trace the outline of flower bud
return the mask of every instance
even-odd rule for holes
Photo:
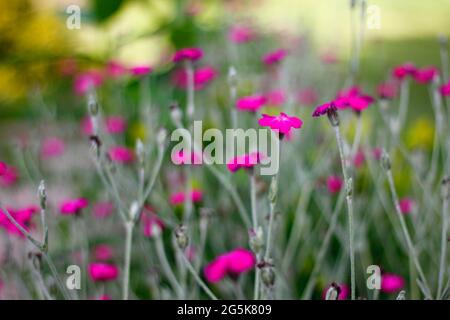
[[[189,239],[186,233],[186,227],[183,225],[181,225],[176,228],[175,233],[177,244],[178,245],[180,249],[184,250],[187,246],[189,242]]]
[[[262,228],[260,226],[256,229],[258,230],[251,230],[250,233],[250,246],[252,250],[255,254],[258,254],[262,249],[264,245],[263,232]]]
[[[339,116],[336,108],[329,108],[327,111],[327,116],[330,123],[333,127],[335,127],[339,126],[340,121],[339,120]]]
[[[182,113],[178,105],[174,103],[170,107],[170,114],[172,121],[177,127],[181,127],[182,125],[181,120],[182,122]]]
[[[133,201],[131,204],[129,212],[130,219],[133,221],[137,221],[140,215],[139,204],[137,201]]]
[[[162,147],[163,147],[166,141],[167,135],[167,130],[164,128],[160,128],[157,134],[157,135],[156,139],[159,146]]]
[[[387,171],[389,171],[391,168],[391,163],[389,154],[384,150],[383,150],[382,154],[381,163],[383,168]]]
[[[406,292],[403,290],[401,290],[398,295],[396,299],[397,300],[405,300],[405,298]]]
[[[348,197],[351,197],[353,193],[353,179],[351,178],[349,178],[347,182],[346,180],[346,192]]]
[[[338,300],[339,296],[341,292],[341,289],[336,283],[332,283],[328,290],[327,289],[325,300]]]
[[[44,180],[41,180],[38,189],[38,194],[40,202],[40,206],[42,209],[46,209],[46,202],[47,198],[45,184]]]
[[[268,266],[264,266],[261,271],[261,279],[262,281],[266,287],[270,288],[274,285],[275,279],[275,273],[272,266],[270,265],[266,265]]]

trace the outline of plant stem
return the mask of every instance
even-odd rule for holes
[[[123,279],[123,283],[122,294],[123,300],[128,300],[129,296],[129,289],[130,267],[131,258],[132,242],[132,238],[134,226],[134,222],[133,221],[129,221],[125,223],[125,253],[124,262]]]
[[[272,237],[272,233],[274,217],[275,207],[275,203],[270,203],[269,223],[268,226],[268,233],[266,243],[266,249],[264,257],[264,260],[266,260],[270,257],[271,247]]]
[[[438,289],[436,298],[441,300],[442,296],[442,291],[444,284],[444,278],[446,262],[447,243],[447,239],[448,219],[447,215],[449,204],[449,199],[445,194],[444,196],[442,208],[442,217],[441,222],[442,226],[441,235],[441,249],[440,262],[438,282]]]
[[[174,273],[173,272],[167,259],[167,257],[164,249],[164,245],[161,238],[161,234],[159,234],[155,236],[155,244],[158,256],[162,267],[165,274],[171,285],[176,292],[178,297],[182,298],[183,289],[176,278]]]

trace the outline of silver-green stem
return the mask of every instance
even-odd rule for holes
[[[131,258],[132,242],[132,238],[134,226],[134,222],[133,221],[129,221],[125,223],[125,255],[124,260],[123,281],[122,296],[123,300],[128,300],[129,296],[129,290],[130,268]]]
[[[441,222],[442,226],[441,233],[441,246],[440,263],[438,281],[437,299],[442,299],[442,292],[444,285],[444,277],[446,268],[446,262],[447,242],[448,218],[447,213],[448,215],[449,199],[445,194],[444,196],[442,208],[442,217]]]

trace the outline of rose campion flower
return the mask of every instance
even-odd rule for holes
[[[0,176],[4,174],[7,170],[7,166],[6,163],[5,163],[1,161],[0,162]]]
[[[146,65],[138,65],[130,68],[129,71],[132,76],[139,77],[143,77],[150,74],[153,70],[150,66]]]
[[[246,43],[251,41],[255,39],[255,35],[254,31],[250,28],[249,27],[236,25],[237,26],[234,26],[229,30],[228,37],[230,41],[235,43],[238,44]]]
[[[170,196],[170,203],[173,205],[180,205],[184,203],[185,201],[185,192],[177,192],[179,193],[175,193]],[[197,203],[201,202],[203,198],[203,194],[201,190],[194,189],[191,193],[191,200],[193,203]]]
[[[217,77],[217,71],[213,68],[209,66],[205,66],[194,70],[194,90],[201,90],[208,84]],[[186,89],[188,85],[188,76],[186,70],[182,69],[178,69],[174,74],[172,80],[174,84],[178,87],[182,89]]]
[[[113,146],[108,150],[108,154],[112,161],[120,163],[125,164],[133,162],[135,158],[134,153],[132,150],[126,147],[122,146]]]
[[[279,89],[268,92],[266,95],[265,94],[267,104],[271,106],[280,106],[284,104],[286,100],[286,96],[283,90]]]
[[[365,155],[363,151],[357,151],[353,158],[353,163],[356,168],[358,168],[362,166],[365,162]]]
[[[343,283],[336,285],[339,287],[340,291],[339,295],[338,296],[338,300],[345,300],[349,297],[350,293],[350,289],[349,286]],[[329,286],[325,288],[322,294],[322,299],[324,299],[326,298],[326,294],[328,290],[331,286]]]
[[[247,96],[240,98],[236,101],[236,106],[238,110],[255,112],[257,111],[265,105],[267,101],[266,97],[262,95],[254,95],[250,96]]]
[[[416,68],[414,64],[410,63],[404,63],[404,64],[394,67],[392,74],[396,79],[401,80],[405,79],[408,76],[413,76],[416,71]]]
[[[343,184],[343,180],[338,176],[332,176],[334,175],[327,177],[327,187],[329,192],[333,194],[338,193],[342,188]]]
[[[327,115],[331,113],[336,112],[337,109],[334,103],[334,101],[331,101],[318,106],[317,106],[312,115],[314,117],[319,117],[323,115]]]
[[[297,99],[298,103],[300,103],[302,105],[312,105],[316,104],[318,99],[318,95],[316,91],[312,88],[304,88],[298,92]]]
[[[59,138],[55,137],[51,137],[43,140],[42,145],[41,143],[40,154],[42,159],[47,159],[61,156],[64,153],[65,149],[65,145],[63,140]]]
[[[111,246],[104,244],[99,244],[101,245],[97,245],[94,249],[94,259],[97,261],[107,261],[112,259],[114,255],[114,252]]]
[[[95,262],[97,263],[90,263],[88,267],[88,272],[91,279],[96,282],[101,282],[112,281],[117,279],[119,275],[119,270],[117,266],[113,264],[103,263]]]
[[[109,216],[113,213],[114,209],[114,205],[111,202],[107,201],[102,201],[95,203],[93,207],[93,213],[96,218],[104,218]]]
[[[438,76],[439,72],[437,68],[432,66],[430,67],[423,68],[421,69],[417,69],[413,75],[415,81],[420,84],[427,84],[431,82]]]
[[[203,52],[201,49],[197,48],[184,48],[179,50],[174,54],[174,55],[172,59],[173,62],[177,63],[185,60],[194,61],[201,59],[203,56]]]
[[[264,64],[269,66],[272,65],[276,64],[280,62],[286,57],[287,53],[288,52],[284,49],[277,49],[277,50],[270,52],[263,56],[262,61]]]
[[[87,93],[87,92],[91,87],[99,87],[103,82],[103,76],[99,71],[95,70],[89,70],[76,76],[74,82],[74,92],[79,95],[83,95]]]
[[[26,230],[29,231],[32,225],[31,222],[32,217],[38,212],[38,208],[33,205],[18,209],[15,209],[8,207],[4,209],[14,218],[16,222]],[[23,238],[24,236],[20,230],[10,221],[0,208],[0,228],[5,229],[8,234],[16,236]]]
[[[11,186],[17,182],[18,178],[18,172],[16,168],[12,166],[6,165],[6,170],[4,167],[3,170],[3,174],[0,175],[0,186],[5,187],[7,187]]]
[[[117,61],[113,60],[111,61],[109,61],[106,66],[106,73],[110,78],[115,79],[116,79],[126,74],[127,73],[127,69],[124,65]]]
[[[303,124],[302,120],[298,118],[293,116],[289,116],[283,112],[276,116],[271,116],[264,113],[258,122],[260,126],[267,126],[274,130],[278,130],[280,134],[284,135],[290,132],[291,128],[295,128],[297,129],[301,128]]]
[[[397,95],[398,90],[398,86],[396,82],[390,81],[389,82],[385,82],[378,85],[377,89],[377,93],[380,98],[389,100],[394,99]]]
[[[223,254],[217,257],[210,263],[204,268],[204,275],[208,282],[212,283],[216,283],[221,281],[225,276],[229,276],[234,278],[238,276],[242,273],[246,272],[254,268],[256,264],[256,260],[254,255],[251,251],[241,248],[237,248],[237,249]]]
[[[341,90],[336,97],[334,103],[337,109],[343,109],[350,108],[355,112],[359,113],[366,109],[370,105],[374,102],[374,99],[370,96],[363,94],[360,88],[356,86],[347,89]]]
[[[399,200],[400,211],[404,214],[409,214],[413,210],[415,203],[413,199],[409,198],[403,198]]]
[[[256,152],[252,152],[254,153],[246,154],[241,156],[237,156],[227,163],[227,167],[229,171],[234,172],[238,171],[239,169],[243,168],[248,170],[252,168],[256,165],[260,163],[262,157],[260,153]]]
[[[399,291],[404,287],[405,283],[404,279],[400,276],[395,274],[389,273],[385,273],[381,275],[381,291],[385,293],[395,293]]]
[[[88,200],[84,198],[77,198],[75,199],[68,199],[61,203],[60,208],[60,213],[63,215],[78,215],[81,211],[82,209],[86,208],[89,204]]]
[[[448,82],[440,87],[439,90],[442,96],[450,96],[450,79]]]

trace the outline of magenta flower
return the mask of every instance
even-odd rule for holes
[[[134,153],[132,150],[126,147],[122,146],[113,146],[108,150],[108,154],[111,160],[114,162],[125,164],[133,162],[135,158]]]
[[[94,204],[93,209],[93,213],[96,218],[103,218],[107,217],[112,214],[114,209],[114,205],[111,202],[105,201],[101,202],[98,202]]]
[[[198,165],[202,163],[202,157],[196,153],[194,152],[185,152],[181,150],[177,153],[175,153],[171,155],[171,159],[174,164],[179,165],[189,164]]]
[[[256,165],[260,163],[262,157],[260,153],[258,152],[252,152],[254,153],[247,154],[233,158],[230,162],[227,163],[227,167],[231,172],[235,172],[242,168],[243,168],[248,170],[252,168]]]
[[[331,101],[318,106],[317,106],[312,115],[314,117],[320,117],[320,116],[334,112],[336,112],[337,109],[334,103],[334,101]]]
[[[65,147],[64,141],[62,139],[55,137],[49,137],[51,138],[47,138],[42,142],[40,150],[40,154],[42,159],[47,159],[56,157],[60,156],[64,153]]]
[[[439,72],[437,68],[432,66],[430,67],[423,68],[421,69],[417,69],[413,75],[414,78],[417,83],[422,84],[427,84],[431,82],[438,76]]]
[[[339,287],[340,291],[338,295],[338,300],[345,300],[349,297],[350,293],[350,289],[347,284],[342,283],[337,285]],[[323,291],[322,295],[322,299],[324,299],[326,298],[326,294],[328,290],[331,286],[327,286]]]
[[[400,276],[395,274],[389,273],[383,273],[381,277],[381,291],[385,292],[386,293],[393,293],[397,292],[403,288],[405,284],[405,283],[404,279]]]
[[[1,161],[0,162],[0,176],[2,176],[5,172],[6,174],[7,168],[7,167],[6,163],[5,163]]]
[[[242,248],[238,248],[226,253],[219,256],[210,263],[204,268],[204,274],[207,281],[212,283],[216,283],[222,280],[227,275],[234,278],[239,276],[240,274],[248,271],[255,267],[256,261],[254,254],[250,251]]]
[[[302,120],[298,118],[293,116],[289,116],[282,112],[277,116],[272,116],[265,114],[262,115],[262,118],[259,119],[258,122],[260,126],[267,126],[274,130],[278,130],[280,134],[284,135],[290,132],[291,128],[295,128],[297,129],[301,128],[303,124]]]
[[[332,176],[334,175],[327,177],[327,187],[329,192],[333,194],[338,193],[342,188],[343,184],[343,180],[338,176]]]
[[[0,186],[5,187],[11,186],[12,185],[16,183],[18,179],[18,173],[16,168],[12,166],[6,165],[6,170],[4,167],[3,170],[3,174],[0,175]]]
[[[268,93],[265,94],[267,104],[271,106],[280,106],[284,104],[286,100],[286,96],[283,90],[279,89],[268,92]]]
[[[255,112],[259,110],[267,101],[266,97],[261,95],[253,95],[251,96],[242,97],[236,101],[236,106],[238,110]]]
[[[392,74],[396,79],[403,80],[407,75],[412,76],[415,74],[416,70],[416,68],[414,64],[410,63],[404,63],[404,64],[394,67]]]
[[[114,252],[111,246],[104,244],[99,244],[101,245],[97,245],[94,249],[94,256],[95,260],[100,261],[107,261],[112,259],[114,255]]]
[[[147,75],[151,73],[153,70],[150,66],[146,65],[136,65],[138,66],[134,66],[129,69],[130,74],[136,77],[142,77]]]
[[[116,79],[126,74],[127,73],[127,69],[124,65],[117,61],[113,60],[112,60],[108,62],[106,66],[106,73],[110,78],[115,79]]]
[[[264,64],[268,65],[272,65],[278,63],[283,60],[286,56],[287,55],[287,51],[284,49],[277,49],[277,50],[270,52],[263,56],[262,61]]]
[[[165,225],[162,219],[157,216],[153,211],[153,209],[148,206],[146,206],[143,213],[142,217],[143,227],[143,233],[145,237],[151,238],[155,235],[153,234],[155,226],[157,227],[162,231],[165,227]]]
[[[173,205],[180,205],[184,203],[185,201],[185,193],[183,192],[177,192],[179,193],[175,193],[170,196],[170,203]],[[203,194],[201,190],[195,189],[191,191],[191,200],[193,203],[197,203],[201,202],[203,198]]]
[[[84,95],[91,87],[99,87],[103,82],[103,76],[99,71],[95,70],[91,70],[80,74],[75,77],[74,83],[73,87],[76,94],[80,95]]]
[[[201,59],[203,56],[203,52],[201,49],[197,48],[184,48],[179,50],[174,54],[174,55],[172,59],[173,62],[179,62],[185,60],[195,61]]]
[[[89,204],[88,200],[84,198],[78,198],[74,199],[70,199],[65,201],[61,203],[60,208],[60,213],[63,215],[78,215],[81,211],[82,209],[86,208]]]
[[[245,26],[241,26],[238,25],[234,26],[229,30],[228,37],[230,41],[239,44],[249,42],[255,39],[255,34],[251,28]]]
[[[448,82],[440,87],[439,90],[442,96],[450,96],[450,79]]]
[[[34,214],[38,212],[38,208],[35,206],[29,206],[27,207],[18,209],[14,209],[9,207],[5,208],[11,216],[15,219],[18,224],[28,231],[32,226],[31,220]],[[6,216],[0,208],[0,228],[5,229],[8,234],[17,236],[22,238],[24,236],[20,230],[12,223],[10,221]]]
[[[208,84],[217,77],[217,71],[210,66],[204,66],[194,71],[194,90],[201,90]],[[188,77],[187,73],[185,69],[178,69],[174,74],[172,78],[173,83],[179,88],[186,89],[188,84]]]
[[[113,264],[102,263],[96,262],[98,263],[90,263],[88,267],[88,272],[92,280],[96,282],[101,282],[112,281],[117,279],[119,275],[119,270],[117,266]]]
[[[318,95],[315,89],[311,88],[304,88],[298,92],[297,99],[298,103],[302,105],[312,105],[316,104],[318,99]]]
[[[372,155],[375,159],[376,160],[380,160],[382,156],[382,149],[378,147],[375,147],[372,151]]]
[[[370,105],[375,101],[371,96],[365,95],[361,92],[360,88],[356,86],[347,89],[341,90],[334,101],[335,106],[339,109],[343,109],[350,108],[356,112],[360,112],[366,109]]]
[[[388,100],[395,98],[397,95],[398,87],[397,83],[392,81],[390,81],[379,84],[377,88],[377,92],[378,96],[382,99],[390,99]]]
[[[415,202],[413,199],[409,198],[403,198],[399,200],[400,211],[404,214],[408,214],[409,213],[413,210],[415,203]]]
[[[353,158],[353,163],[356,168],[358,168],[362,166],[365,162],[365,155],[363,151],[357,151]]]

